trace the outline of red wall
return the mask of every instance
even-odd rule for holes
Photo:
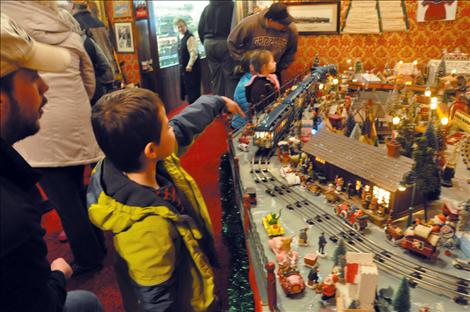
[[[287,70],[284,77],[289,79],[310,66],[316,53],[319,53],[321,63],[335,63],[340,65],[340,70],[346,68],[346,60],[359,58],[363,61],[365,70],[369,70],[375,67],[382,68],[388,62],[393,67],[397,61],[402,60],[408,63],[417,59],[421,70],[428,60],[441,57],[442,48],[447,48],[449,52],[458,47],[464,52],[470,53],[470,0],[459,0],[457,12],[456,21],[446,21],[424,22],[417,23],[416,18],[417,2],[408,0],[406,6],[410,27],[408,32],[395,32],[379,34],[355,34],[304,36],[300,36],[299,40],[298,49],[295,60]],[[350,0],[341,0],[341,21],[342,23]]]
[[[140,83],[140,72],[138,56],[137,52],[133,53],[117,53],[117,55],[119,62],[124,61],[124,65],[121,69],[126,76],[129,83]],[[136,43],[138,42],[137,38],[138,34],[134,25],[135,20],[133,16],[131,17],[121,18],[115,19],[112,14],[113,10],[112,1],[106,1],[106,12],[109,17],[109,19],[113,25],[109,26],[114,28],[114,22],[133,22],[133,35],[135,51],[137,51]],[[128,1],[131,6],[132,1]]]

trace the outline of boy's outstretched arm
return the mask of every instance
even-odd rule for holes
[[[245,118],[245,115],[241,108],[232,100],[226,97],[220,96],[211,96],[203,95],[192,104],[184,109],[181,113],[174,117],[169,122],[170,126],[172,126],[174,130],[178,146],[178,153],[180,156],[202,131],[225,109],[232,114],[239,114]]]

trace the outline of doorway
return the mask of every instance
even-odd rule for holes
[[[181,104],[180,93],[180,73],[178,55],[178,46],[180,39],[180,35],[177,31],[174,22],[177,18],[181,18],[185,20],[189,29],[195,37],[198,43],[199,56],[202,61],[203,72],[207,65],[205,65],[205,54],[203,46],[200,42],[197,30],[199,19],[203,10],[209,3],[209,1],[148,1],[149,19],[149,38],[152,54],[158,56],[155,62],[156,72],[156,81],[157,85],[156,88],[166,106],[167,112],[177,107]]]

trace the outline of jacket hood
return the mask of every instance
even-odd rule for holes
[[[62,17],[60,9],[56,10],[34,1],[1,1],[1,10],[15,20],[22,20],[22,25],[28,28],[28,32],[35,40],[52,45],[59,45],[69,37],[71,32],[72,32],[70,27]]]
[[[87,194],[87,202],[89,217],[94,224],[104,230],[110,230],[114,233],[119,233],[125,231],[135,223],[151,215],[155,215],[172,220],[174,222],[189,222],[192,231],[196,238],[200,238],[201,235],[190,218],[174,212],[172,207],[155,195],[152,189],[138,184],[130,180],[121,172],[108,160],[104,159],[96,167],[92,176]]]

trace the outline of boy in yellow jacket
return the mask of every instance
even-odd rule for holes
[[[224,108],[234,114],[242,112],[239,106],[229,98],[214,96],[202,96],[179,115],[168,122],[163,104],[156,93],[144,89],[125,89],[106,95],[93,107],[92,122],[96,140],[107,157],[97,165],[92,176],[87,196],[90,220],[103,230],[111,230],[114,235],[114,243],[117,253],[116,268],[124,266],[128,272],[116,271],[122,292],[128,294],[123,296],[126,305],[135,298],[142,311],[210,311],[215,309],[214,280],[212,267],[216,262],[211,221],[202,196],[195,182],[181,166],[178,157]]]

